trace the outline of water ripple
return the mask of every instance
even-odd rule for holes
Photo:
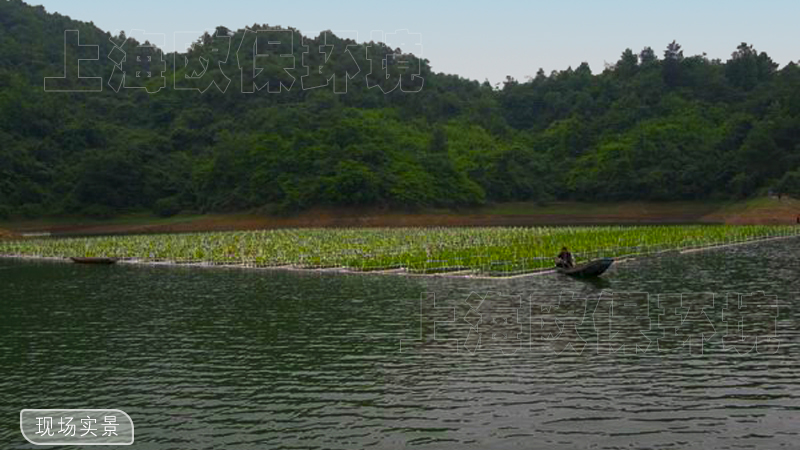
[[[639,261],[615,267],[601,286],[553,276],[503,280],[472,280],[263,272],[227,269],[209,270],[175,267],[85,267],[62,264],[0,261],[0,327],[0,394],[3,418],[0,436],[2,448],[27,448],[16,422],[22,408],[121,408],[136,422],[136,448],[157,450],[182,449],[479,448],[648,448],[671,449],[743,448],[795,448],[800,434],[800,265],[792,256],[800,251],[800,242],[796,240]],[[445,340],[470,328],[419,322],[421,294],[435,291],[438,304],[425,310],[442,321],[453,320],[452,306],[460,321],[469,308],[464,301],[472,292],[494,292],[558,305],[559,293],[566,291],[590,298],[604,292],[678,293],[683,292],[746,293],[762,291],[779,297],[779,347],[768,354],[731,355],[712,339],[706,353],[599,354],[595,351],[553,353],[549,344],[534,338],[513,355],[480,351],[473,355]],[[555,313],[533,309],[542,323],[556,319]],[[536,320],[520,325],[535,337]],[[638,329],[635,320],[621,323],[622,331]]]

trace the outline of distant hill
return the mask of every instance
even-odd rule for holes
[[[165,55],[164,78],[122,78],[112,61],[126,51],[125,72],[161,72],[157,62],[134,64],[135,59],[159,54],[135,41],[16,0],[0,0],[0,217],[78,214],[101,217],[145,209],[166,216],[185,210],[208,212],[252,209],[279,212],[319,207],[358,206],[397,208],[472,206],[494,201],[599,200],[677,200],[747,197],[770,189],[800,195],[800,71],[794,63],[779,69],[768,56],[743,43],[726,62],[684,55],[676,42],[660,55],[649,48],[637,53],[626,49],[618,62],[597,76],[585,65],[519,82],[510,78],[500,88],[432,71],[431,63],[380,43],[358,43],[327,33],[311,38],[294,29],[275,31],[265,24],[234,30],[220,26],[213,35],[201,35],[186,54]],[[100,62],[81,62],[81,77],[103,77],[103,93],[44,92],[44,77],[60,77],[64,70],[64,30],[79,30],[81,45],[98,45]],[[253,80],[238,67],[253,68],[253,47],[274,53],[258,60],[263,73]],[[295,55],[294,70],[287,70],[282,54]],[[73,80],[76,86],[93,86],[91,80]],[[334,74],[336,87],[323,85]]]

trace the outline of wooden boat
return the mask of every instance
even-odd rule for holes
[[[569,268],[557,268],[558,272],[567,275],[579,278],[586,278],[597,277],[602,274],[613,264],[614,260],[610,258],[603,258]]]
[[[95,257],[72,257],[70,258],[74,263],[83,264],[108,265],[117,263],[117,258]]]

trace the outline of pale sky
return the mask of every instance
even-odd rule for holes
[[[411,0],[381,2],[362,0],[335,1],[325,0],[285,1],[232,0],[224,2],[201,0],[186,1],[142,0],[123,2],[104,0],[28,0],[33,4],[43,4],[49,12],[57,12],[82,21],[91,21],[106,31],[141,29],[167,35],[165,51],[173,50],[173,32],[210,30],[221,24],[235,30],[255,23],[296,27],[307,36],[325,30],[358,32],[358,41],[369,41],[373,30],[394,31],[402,28],[420,34],[423,57],[428,58],[434,71],[456,74],[481,81],[487,78],[494,84],[509,75],[521,80],[543,67],[547,73],[588,62],[595,73],[602,71],[605,63],[615,63],[624,49],[629,47],[638,53],[644,46],[652,46],[660,57],[667,44],[675,39],[682,45],[686,56],[707,53],[709,58],[727,59],[741,42],[746,42],[767,53],[781,65],[800,59],[800,28],[796,24],[800,16],[800,2],[795,0],[727,1],[691,0],[654,1],[644,0],[533,0],[525,1],[503,0],[486,1],[462,0],[452,2]]]

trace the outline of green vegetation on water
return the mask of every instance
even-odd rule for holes
[[[553,258],[562,246],[568,246],[579,262],[601,257],[619,258],[800,235],[800,227],[755,225],[750,226],[690,225],[686,226],[633,226],[506,228],[296,229],[260,231],[95,237],[52,239],[48,238],[0,242],[0,255],[48,257],[111,257],[149,262],[199,263],[256,267],[289,266],[300,268],[343,268],[366,271],[397,269],[403,268],[414,273],[469,271],[487,276],[504,276],[532,272],[553,267]]]

